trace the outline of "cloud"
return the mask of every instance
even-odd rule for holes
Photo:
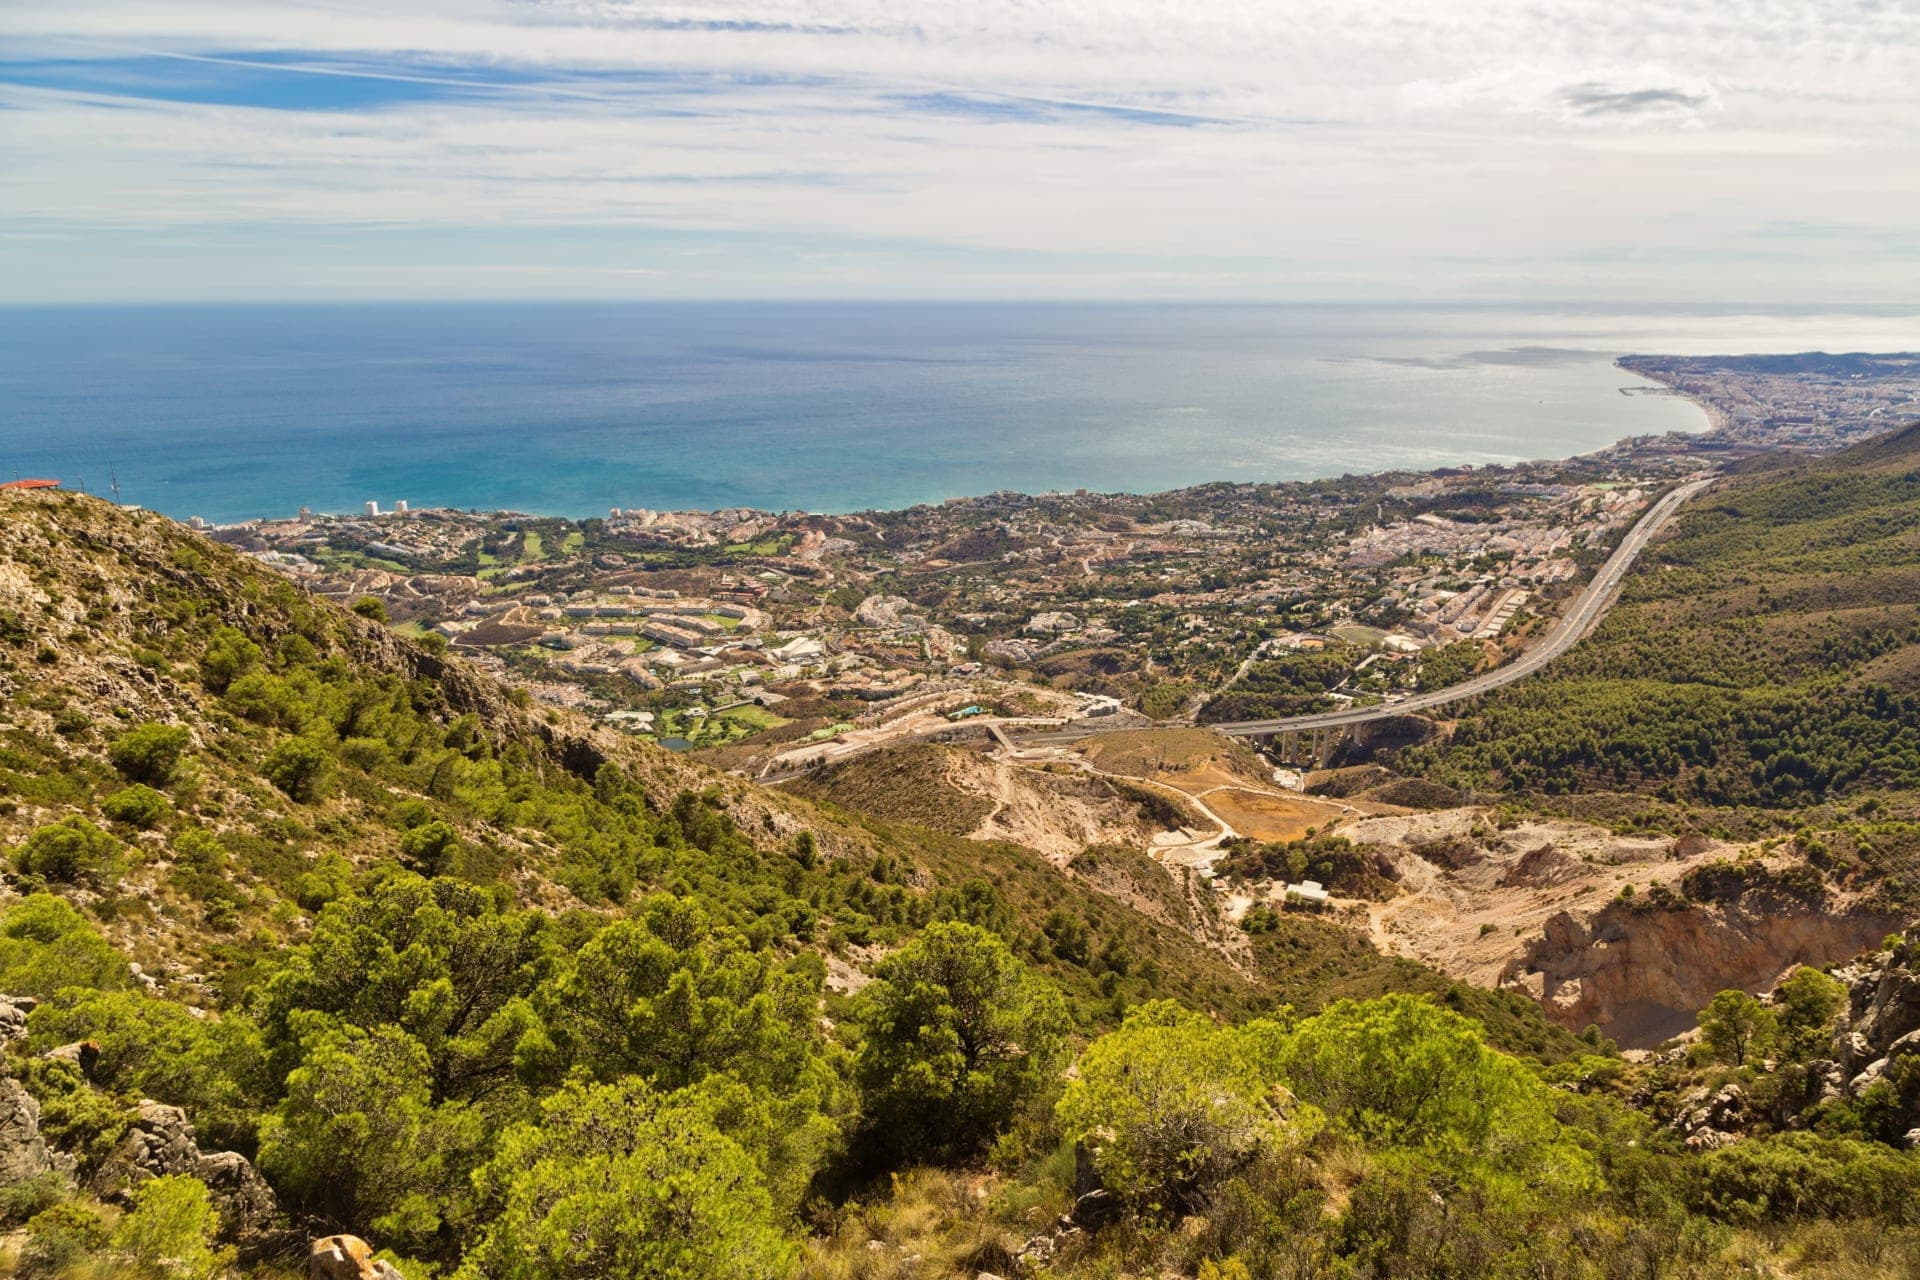
[[[1717,106],[1717,95],[1710,86],[1635,85],[1599,80],[1590,80],[1558,89],[1556,99],[1570,117],[1580,120],[1625,119],[1637,122],[1653,119],[1691,124],[1699,124],[1706,113]]]
[[[1173,288],[1220,296],[1662,287],[1706,294],[1754,285],[1731,259],[1778,266],[1778,227],[1815,225],[1843,206],[1860,226],[1852,238],[1805,238],[1827,270],[1766,277],[1770,286],[1920,291],[1904,235],[1920,185],[1920,24],[1898,6],[1835,0],[1809,11],[1768,0],[1577,0],[1546,7],[1487,0],[1380,0],[1360,8],[1334,0],[971,0],[418,0],[380,7],[368,0],[65,0],[59,5],[0,5],[0,239],[39,247],[0,261],[0,291],[48,296],[110,258],[130,281],[189,236],[231,244],[236,263],[208,286],[244,292],[275,253],[385,262],[395,235],[477,237],[509,260],[488,276],[534,290],[570,234],[623,236],[705,254],[674,281],[732,290],[734,266],[769,290],[830,291],[875,278],[885,290],[1009,289],[1068,280],[1086,292]],[[578,287],[578,263],[549,272],[554,290]],[[1865,245],[1896,246],[1875,264]]]

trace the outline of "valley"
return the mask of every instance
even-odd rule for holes
[[[766,596],[735,610],[692,568],[618,566],[577,627],[710,626],[729,636],[687,662],[747,661],[762,677],[700,698],[664,687],[617,714],[609,685],[571,685],[406,615],[407,597],[300,571],[159,517],[57,490],[0,492],[0,847],[0,1026],[11,1120],[0,1164],[22,1277],[53,1251],[163,1227],[231,1270],[289,1276],[303,1240],[339,1231],[366,1238],[401,1275],[510,1276],[552,1216],[629,1202],[568,1190],[577,1166],[605,1185],[670,1189],[660,1216],[596,1227],[607,1241],[670,1239],[695,1272],[744,1276],[1087,1275],[1143,1265],[1202,1275],[1220,1249],[1310,1276],[1353,1260],[1352,1216],[1404,1176],[1473,1211],[1431,1226],[1447,1246],[1534,1259],[1549,1277],[1634,1276],[1632,1269],[1557,1269],[1578,1226],[1718,1277],[1757,1257],[1799,1280],[1899,1274],[1920,1182],[1920,987],[1910,934],[1920,907],[1919,427],[1829,453],[1757,454],[1706,479],[1684,454],[1633,502],[1576,497],[1632,538],[1586,557],[1595,585],[1497,635],[1399,651],[1357,621],[1273,634],[1222,584],[1216,622],[1129,641],[1061,632],[1055,651],[972,673],[910,600],[863,580],[847,623],[784,628],[782,618],[841,606]],[[1181,1092],[1144,1070],[1244,1105],[1249,1146],[1210,1127],[1164,1164],[1117,1154]],[[1376,1093],[1414,1061],[1459,1109],[1419,1142],[1365,1120],[1410,1095]],[[1805,1260],[1825,1230],[1883,1234],[1887,1267],[1844,1274]],[[1220,1224],[1238,1200],[1293,1205],[1284,1244]],[[1291,717],[1369,713],[1379,718],[1299,752]],[[1226,636],[1213,699],[1194,676],[1209,624]],[[729,1170],[726,1196],[675,1181],[674,1169]],[[1592,1175],[1555,1188],[1523,1149]],[[1126,683],[1132,652],[1178,700]],[[555,1242],[551,1274],[600,1274]],[[1769,1168],[1809,1189],[1792,1205],[1772,1197]],[[1453,571],[1414,560],[1380,582]],[[1495,487],[1496,504],[1567,499]],[[1474,675],[1495,660],[1525,677],[1505,684]],[[640,716],[689,736],[664,750]],[[1234,737],[1251,707],[1273,731]],[[536,564],[571,536],[543,531]]]

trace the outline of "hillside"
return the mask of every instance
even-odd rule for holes
[[[348,612],[167,521],[69,494],[0,494],[0,836],[9,864],[0,900],[0,1220],[0,1273],[80,1279],[295,1275],[309,1238],[343,1230],[367,1238],[407,1276],[737,1278],[1025,1275],[1732,1276],[1790,1254],[1803,1277],[1895,1276],[1915,1260],[1920,1157],[1893,1147],[1920,1115],[1920,1079],[1905,1069],[1911,948],[1889,950],[1847,987],[1740,1009],[1740,1036],[1633,1066],[1596,1033],[1577,1040],[1521,995],[1466,987],[1332,922],[1281,914],[1251,933],[1224,930],[1207,894],[1131,848],[1097,845],[1063,858],[990,836],[976,789],[934,750],[820,779],[815,799],[780,794],[596,731],[384,626],[373,607]],[[1022,805],[1070,799],[1130,830],[1181,817],[1107,781],[1041,774]],[[1838,1052],[1853,1070],[1808,1106],[1804,1086]],[[1881,1261],[1843,1273],[1822,1264],[1871,1238]]]
[[[1651,547],[1614,608],[1593,635],[1542,674],[1481,700],[1461,714],[1449,739],[1405,753],[1401,765],[1453,786],[1525,796],[1578,813],[1652,816],[1662,822],[1754,831],[1839,824],[1843,862],[1854,855],[1891,872],[1920,849],[1915,793],[1920,784],[1920,458],[1920,426],[1829,457],[1810,461],[1769,459],[1723,481],[1684,510],[1671,533]]]

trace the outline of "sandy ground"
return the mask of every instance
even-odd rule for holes
[[[1508,963],[1521,955],[1526,940],[1539,934],[1546,921],[1560,911],[1597,911],[1629,884],[1644,892],[1653,881],[1675,881],[1696,865],[1736,855],[1740,848],[1703,840],[1684,857],[1675,857],[1672,839],[1617,836],[1602,828],[1558,820],[1530,820],[1499,830],[1486,810],[1467,808],[1359,820],[1340,829],[1351,840],[1385,849],[1400,872],[1406,892],[1385,903],[1367,904],[1367,926],[1376,946],[1387,952],[1418,959],[1473,983],[1494,987]],[[1412,851],[1415,845],[1452,839],[1464,850],[1458,867],[1442,867]]]
[[[968,836],[972,839],[1009,841],[1030,847],[1057,864],[1066,862],[1092,844],[1116,844],[1139,848],[1151,835],[1135,808],[1115,796],[1090,794],[1071,777],[1059,778],[1000,759],[955,754],[949,776],[956,787],[992,799],[995,807]]]

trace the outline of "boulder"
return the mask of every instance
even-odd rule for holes
[[[1851,1031],[1840,1034],[1836,1039],[1834,1049],[1841,1069],[1848,1077],[1856,1073],[1867,1063],[1873,1060],[1876,1056],[1872,1045],[1865,1035],[1857,1031]]]
[[[39,1003],[34,997],[26,996],[0,995],[0,1044],[24,1038],[27,1033],[27,1016]]]
[[[1738,1141],[1737,1135],[1726,1133],[1709,1128],[1702,1128],[1689,1135],[1685,1144],[1688,1150],[1696,1153],[1716,1150]]]
[[[344,1234],[320,1238],[310,1244],[307,1263],[307,1280],[403,1280],[401,1273],[389,1263],[373,1259],[371,1246],[358,1237]]]
[[[1858,1096],[1884,1076],[1890,1063],[1889,1058],[1878,1058],[1850,1080],[1848,1088],[1851,1094]]]
[[[1079,1196],[1076,1200],[1070,1215],[1071,1224],[1091,1231],[1095,1231],[1117,1219],[1123,1210],[1119,1199],[1102,1187]]]
[[[1026,1270],[1044,1266],[1052,1260],[1057,1250],[1057,1245],[1054,1236],[1042,1234],[1032,1237],[1021,1246],[1016,1254],[1016,1259]]]
[[[102,1050],[97,1042],[89,1040],[72,1042],[49,1050],[41,1056],[48,1061],[68,1061],[76,1064],[85,1078],[91,1079],[91,1074]]]
[[[244,1258],[282,1240],[281,1210],[271,1187],[246,1157],[238,1153],[221,1151],[201,1155],[195,1165],[194,1174],[207,1188],[222,1214],[222,1238],[234,1241]]]
[[[1816,1060],[1808,1064],[1810,1082],[1816,1086],[1815,1101],[1825,1103],[1838,1101],[1846,1097],[1847,1074],[1839,1063],[1829,1060]]]
[[[53,1165],[38,1127],[39,1105],[18,1081],[9,1077],[0,1077],[0,1187],[10,1187],[51,1171]]]
[[[1675,1127],[1685,1134],[1688,1147],[1695,1150],[1712,1150],[1734,1141],[1751,1120],[1750,1110],[1745,1090],[1737,1084],[1729,1083],[1708,1097],[1704,1089],[1696,1091],[1685,1100],[1686,1105],[1675,1121]]]

